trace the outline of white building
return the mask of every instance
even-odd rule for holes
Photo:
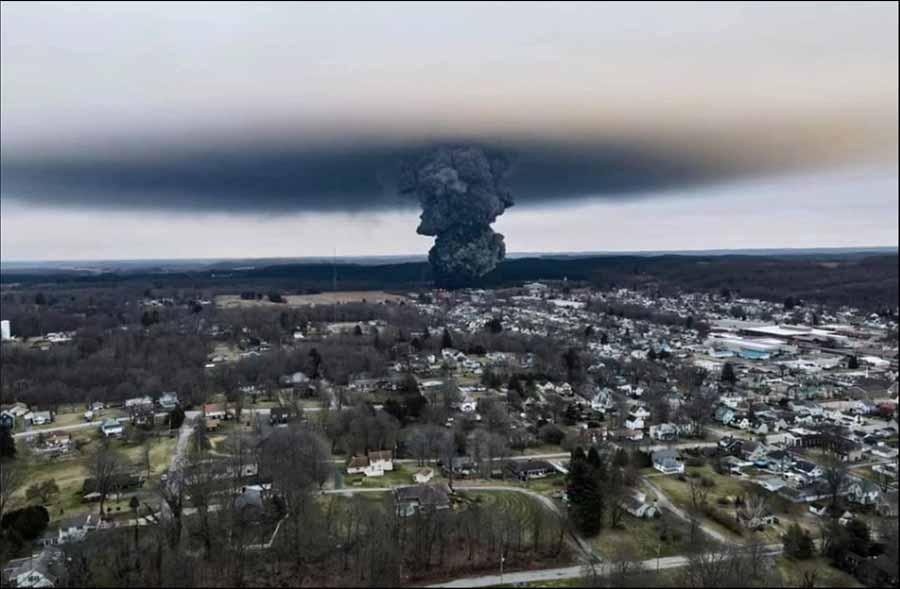
[[[2,320],[0,323],[0,340],[6,341],[11,339],[11,325],[9,320]]]

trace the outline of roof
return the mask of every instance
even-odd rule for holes
[[[379,451],[369,451],[368,456],[369,461],[392,461],[393,455],[390,450],[383,450]]]
[[[353,456],[348,464],[348,468],[363,468],[369,466],[369,458],[366,456]]]
[[[652,460],[655,462],[662,462],[666,460],[677,460],[678,456],[678,451],[674,449],[664,449],[652,453]]]
[[[448,486],[444,484],[424,484],[395,488],[395,496],[398,502],[405,503],[417,503],[422,506],[429,507],[445,507],[449,506],[450,500],[450,490]]]

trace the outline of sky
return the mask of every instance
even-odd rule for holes
[[[432,240],[416,234],[418,203],[395,186],[404,162],[433,144],[477,144],[511,161],[508,183],[517,203],[494,223],[511,252],[613,251],[898,245],[898,3],[165,3],[0,3],[0,260],[45,260],[352,255],[425,254]]]

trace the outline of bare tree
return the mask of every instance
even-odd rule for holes
[[[17,463],[13,461],[9,461],[3,463],[0,467],[0,518],[4,514],[11,503],[12,496],[25,482],[26,478],[26,474],[23,468]]]
[[[125,460],[118,452],[107,445],[101,445],[93,455],[87,465],[89,475],[94,480],[95,490],[100,496],[99,504],[101,519],[104,514],[104,506],[108,495],[117,489],[118,482],[125,469]]]
[[[840,516],[840,495],[848,479],[848,467],[835,452],[831,451],[826,455],[823,466],[824,468],[824,473],[823,477],[826,482],[831,498],[830,506],[832,517],[836,518]]]

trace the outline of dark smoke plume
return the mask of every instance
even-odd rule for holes
[[[507,159],[472,146],[437,147],[404,166],[400,187],[402,193],[416,193],[422,208],[418,233],[436,237],[434,245],[428,253],[437,285],[447,287],[459,287],[473,284],[477,279],[494,269],[505,256],[504,236],[493,231],[490,226],[506,209],[514,204],[512,195],[503,182],[509,167]]]

